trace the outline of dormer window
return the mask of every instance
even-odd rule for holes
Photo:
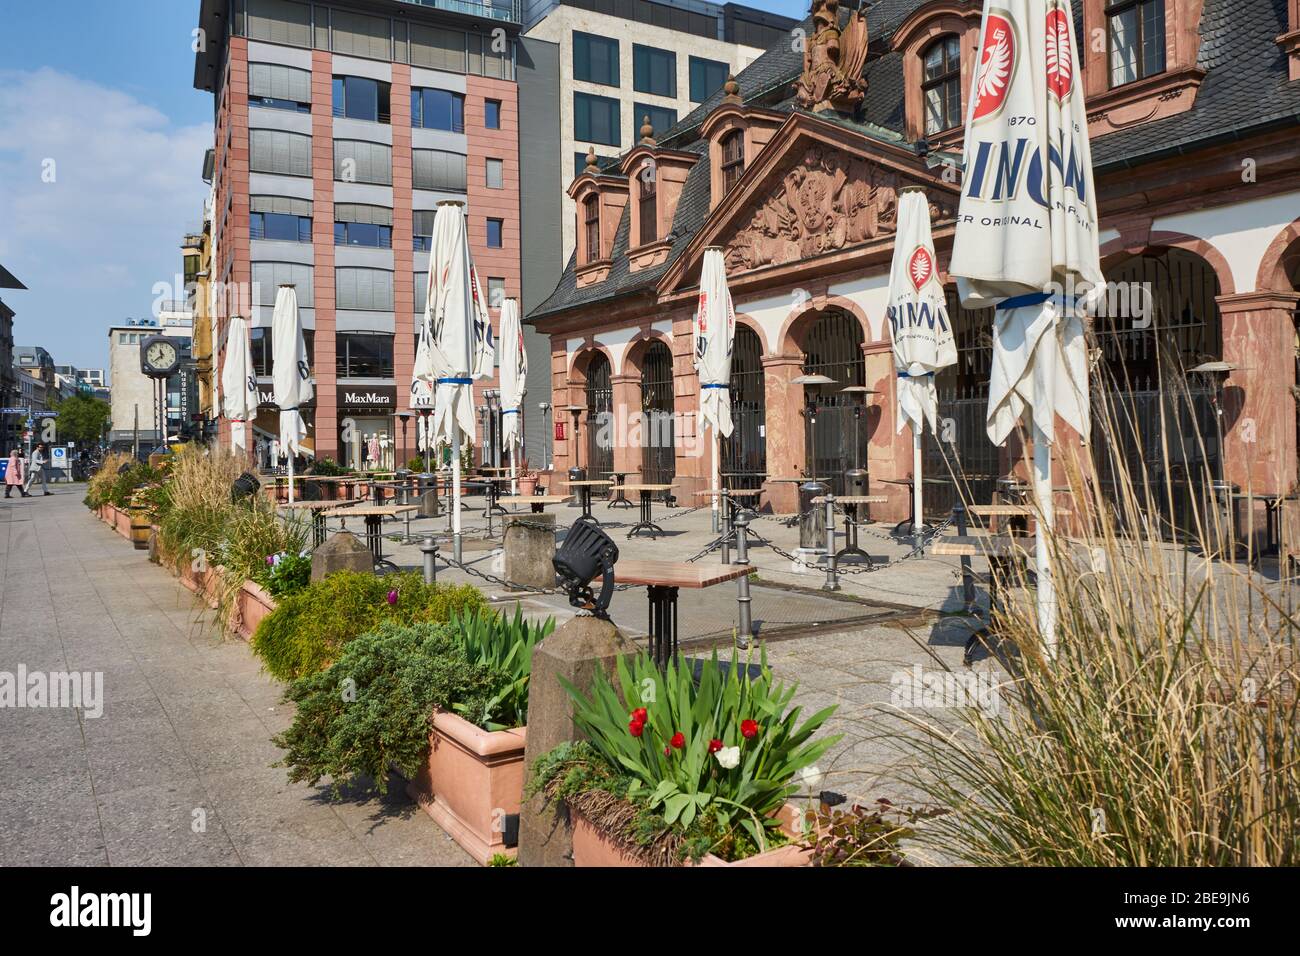
[[[639,240],[641,245],[652,243],[658,238],[657,233],[656,180],[653,167],[648,167],[638,177],[638,198]]]
[[[1166,39],[1164,0],[1114,0],[1105,7],[1107,24],[1110,70],[1110,86],[1114,88],[1164,72]]]
[[[722,141],[722,148],[721,169],[724,192],[730,190],[743,174],[745,161],[744,150],[744,137],[743,130],[737,129],[726,135]]]
[[[960,40],[956,34],[950,34],[934,41],[923,51],[923,93],[925,113],[925,133],[932,136],[961,124],[961,73]]]
[[[586,261],[593,262],[600,259],[600,234],[599,207],[600,199],[598,194],[593,193],[587,196],[583,202],[584,231],[585,239]]]

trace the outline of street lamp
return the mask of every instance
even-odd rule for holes
[[[550,427],[548,423],[551,406],[550,402],[539,402],[538,407],[542,414],[543,426],[544,430],[548,436],[547,441],[543,444],[544,452],[543,470],[549,470],[550,466],[550,450],[553,449],[553,435],[550,434]]]
[[[581,414],[587,409],[582,405],[573,404],[566,407],[566,410],[572,415],[573,421],[573,433],[572,437],[573,447],[573,467],[576,468],[580,467],[580,456],[579,429]]]
[[[405,470],[409,459],[409,447],[407,443],[407,429],[411,414],[409,411],[401,411],[397,416],[401,423],[401,451],[399,456],[401,460],[400,468]]]

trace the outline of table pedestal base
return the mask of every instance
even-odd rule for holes
[[[651,657],[661,669],[666,668],[669,661],[678,656],[678,626],[677,615],[678,587],[650,585],[648,589],[649,613],[648,617],[649,649]]]
[[[664,534],[663,529],[652,521],[652,502],[650,493],[642,492],[640,498],[640,520],[629,531],[627,537],[631,538],[640,530],[649,530],[653,537]]]

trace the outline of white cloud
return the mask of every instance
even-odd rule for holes
[[[153,283],[173,281],[181,266],[180,241],[185,232],[199,226],[207,188],[200,178],[203,153],[212,143],[211,125],[176,126],[160,112],[125,93],[47,67],[34,72],[0,71],[0,260],[32,290],[8,294],[7,302],[16,310],[15,341],[21,344],[40,344],[50,350],[57,362],[99,366],[106,362],[107,324],[150,314]]]

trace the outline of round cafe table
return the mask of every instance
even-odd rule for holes
[[[629,531],[627,537],[631,538],[641,530],[650,531],[652,538],[664,533],[662,528],[652,521],[652,496],[657,493],[667,492],[672,489],[673,484],[625,484],[623,490],[638,492],[640,499],[640,519]]]

